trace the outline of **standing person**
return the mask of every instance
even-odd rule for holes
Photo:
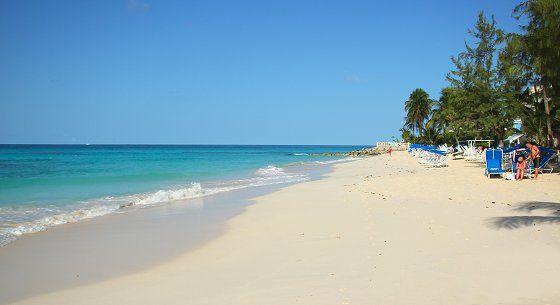
[[[525,172],[526,166],[526,162],[525,157],[521,156],[520,156],[518,157],[517,158],[517,162],[516,166],[517,170],[515,178],[517,180],[523,180]]]
[[[388,149],[388,153],[391,157],[392,153],[392,147],[391,145]]]
[[[535,142],[528,142],[527,144],[526,142],[526,147],[530,150],[530,154],[529,156],[533,161],[534,175],[534,179],[538,178],[541,155],[540,150]]]

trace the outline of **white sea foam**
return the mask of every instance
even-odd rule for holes
[[[204,196],[210,194],[209,190],[203,189],[200,183],[191,183],[188,187],[175,189],[165,190],[161,190],[151,193],[143,194],[136,196],[136,199],[131,203],[134,205],[146,205],[172,201],[182,200],[195,198]]]
[[[106,215],[114,212],[119,209],[119,205],[111,204],[106,204],[81,208],[75,208],[71,210],[64,208],[53,207],[49,208],[33,208],[11,209],[11,211],[6,211],[6,209],[0,210],[0,215],[5,215],[9,213],[10,217],[3,217],[3,219],[7,218],[12,220],[11,223],[6,223],[0,226],[0,247],[14,240],[19,236],[25,234],[43,231],[51,227],[63,224],[72,223],[82,220]],[[33,216],[40,218],[37,219],[18,223],[14,222],[19,218],[33,218]],[[39,216],[47,214],[45,216]]]
[[[273,165],[268,165],[268,166],[261,168],[257,169],[255,173],[256,175],[261,176],[267,177],[268,176],[282,176],[287,174],[284,171],[284,169],[277,167]]]
[[[99,199],[86,201],[67,206],[59,206],[53,205],[45,207],[11,208],[0,208],[0,217],[3,221],[0,225],[0,246],[7,244],[22,235],[46,230],[50,227],[70,223],[74,223],[86,219],[98,217],[119,211],[125,211],[136,206],[145,206],[161,204],[168,202],[192,199],[235,190],[253,187],[300,182],[308,180],[308,176],[304,174],[288,173],[282,168],[271,165],[255,170],[255,176],[249,178],[236,180],[202,184],[198,183],[192,183],[185,186],[133,195],[125,196],[109,196]]]
[[[315,163],[324,165],[337,163],[346,162],[352,161],[360,159],[361,158],[355,157],[347,157],[345,158],[332,160],[324,161],[315,161]]]

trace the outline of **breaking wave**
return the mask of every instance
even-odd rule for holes
[[[294,183],[309,180],[309,175],[298,173],[288,173],[282,168],[270,165],[255,171],[254,176],[244,179],[203,183],[193,183],[183,186],[151,192],[122,196],[107,197],[85,201],[65,206],[52,205],[40,207],[0,207],[0,217],[3,221],[0,225],[0,246],[7,244],[22,235],[46,230],[50,227],[76,222],[138,207],[162,204],[169,202],[192,199],[235,190],[253,187],[289,183]]]
[[[287,174],[284,171],[284,169],[277,167],[273,165],[268,165],[268,166],[261,168],[257,169],[255,173],[256,175],[261,176],[267,177],[268,176],[282,176]]]

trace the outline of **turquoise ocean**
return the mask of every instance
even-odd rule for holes
[[[186,200],[241,189],[271,185],[279,185],[310,180],[309,169],[347,160],[343,157],[319,156],[314,154],[351,151],[365,146],[250,146],[228,145],[0,145],[0,246],[15,240],[21,235],[45,230],[52,226],[79,221],[125,210],[130,207],[159,205],[178,200]]]

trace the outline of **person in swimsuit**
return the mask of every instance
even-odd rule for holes
[[[516,180],[523,180],[525,172],[526,166],[526,161],[524,157],[522,156],[518,156],[517,159],[516,169],[517,167],[516,177],[515,175]]]
[[[534,174],[534,179],[538,178],[541,155],[540,151],[536,143],[534,142],[530,142],[532,143],[527,143],[526,146],[530,151],[530,155],[529,157],[533,160]]]

